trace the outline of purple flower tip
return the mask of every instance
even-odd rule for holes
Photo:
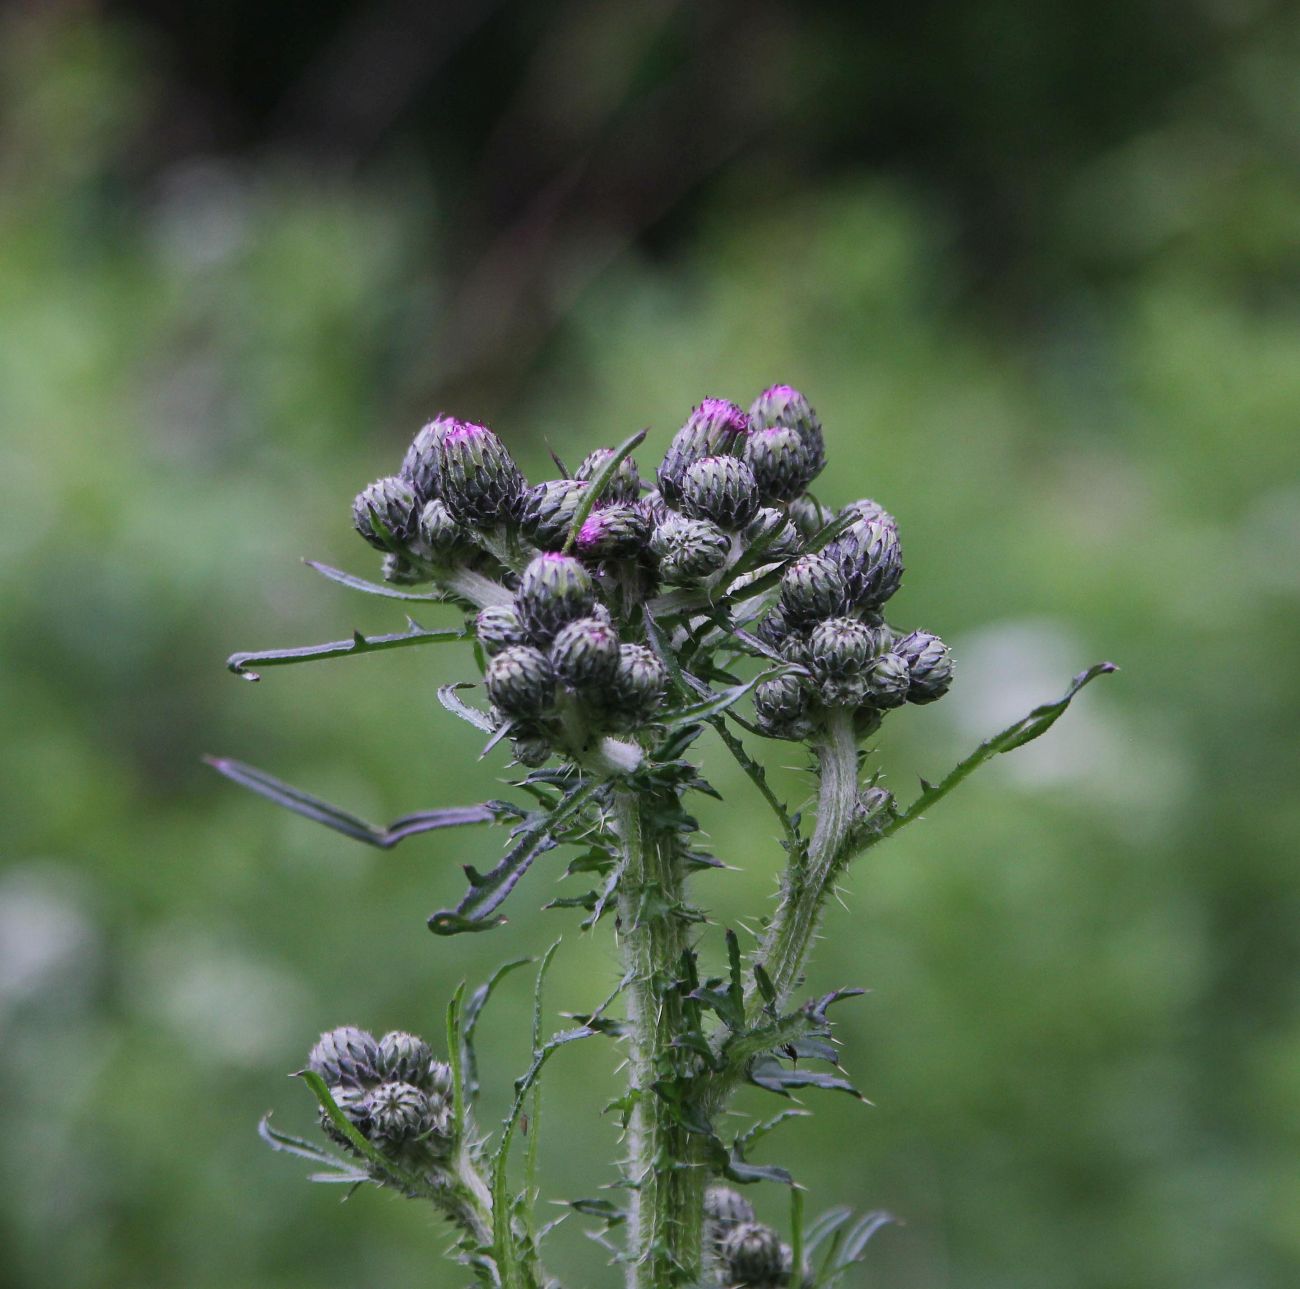
[[[489,427],[474,423],[457,421],[448,435],[448,441],[463,441],[481,437],[494,435]]]

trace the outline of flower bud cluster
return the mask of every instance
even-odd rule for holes
[[[782,1289],[792,1283],[792,1249],[781,1240],[775,1230],[757,1221],[752,1205],[735,1190],[719,1185],[708,1187],[705,1198],[706,1242],[715,1283],[722,1289]]]
[[[341,1027],[323,1034],[308,1056],[308,1068],[323,1078],[335,1103],[358,1132],[386,1156],[407,1166],[435,1167],[450,1158],[460,1134],[452,1110],[452,1074],[449,1065],[436,1059],[428,1044],[413,1034],[393,1031],[376,1040],[369,1032],[353,1027]],[[353,1145],[322,1110],[321,1121],[325,1133],[350,1151]]]
[[[384,553],[384,579],[402,586],[435,579],[472,599],[487,577],[512,598],[479,611],[474,629],[485,656],[485,685],[499,716],[510,721],[517,760],[540,765],[555,747],[572,752],[596,735],[633,731],[648,722],[666,693],[669,676],[645,643],[640,605],[658,596],[671,607],[702,605],[784,569],[769,610],[756,629],[765,646],[801,669],[763,682],[754,693],[759,728],[776,738],[809,739],[831,709],[850,709],[869,721],[906,702],[928,703],[943,695],[952,679],[952,661],[944,642],[926,632],[896,633],[884,620],[885,605],[901,585],[903,566],[896,521],[879,503],[861,499],[835,514],[806,492],[827,461],[822,425],[807,399],[791,386],[773,385],[746,409],[723,398],[704,398],[675,433],[647,491],[634,459],[604,448],[589,454],[570,475],[529,485],[499,438],[488,427],[442,415],[420,429],[396,474],[371,484],[354,500],[353,521],[362,538]],[[814,540],[838,519],[832,541]]]
[[[770,736],[799,740],[809,738],[828,709],[848,708],[868,722],[907,702],[926,703],[942,697],[952,681],[953,667],[948,647],[929,632],[898,633],[884,621],[884,606],[901,584],[903,566],[896,522],[876,501],[861,500],[843,508],[835,518],[844,524],[824,550],[803,554],[788,563],[782,576],[778,601],[759,624],[758,635],[767,646],[804,670],[767,680],[757,687],[754,697],[758,726]]]
[[[521,574],[512,605],[486,607],[474,619],[477,638],[488,658],[484,683],[495,709],[512,723],[516,758],[525,764],[541,764],[557,743],[568,745],[606,731],[632,731],[647,723],[667,692],[668,672],[654,652],[642,644],[622,642],[598,591],[596,580],[580,558],[548,551],[532,560]]]

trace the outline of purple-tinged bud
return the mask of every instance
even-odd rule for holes
[[[669,676],[665,666],[650,648],[638,644],[624,644],[620,646],[618,667],[608,686],[601,707],[610,728],[623,731],[635,730],[646,723],[660,707],[668,686]]]
[[[785,426],[772,426],[754,430],[747,441],[745,458],[751,468],[763,499],[790,502],[805,490],[813,476],[811,457],[803,437],[796,428]]]
[[[358,533],[375,548],[384,551],[391,551],[405,546],[415,532],[417,511],[416,496],[409,482],[397,475],[375,481],[359,493],[353,502],[353,522]]]
[[[416,1082],[432,1097],[447,1098],[452,1096],[454,1089],[454,1077],[450,1064],[435,1059],[431,1061],[427,1071],[423,1078]]]
[[[878,635],[858,620],[845,617],[836,617],[817,623],[810,632],[808,644],[810,666],[818,680],[860,676],[877,652],[879,644]]]
[[[897,531],[897,522],[894,516],[876,501],[864,498],[848,504],[840,509],[837,517],[853,516],[855,520],[865,523],[878,523]]]
[[[420,540],[434,559],[444,561],[467,553],[473,548],[469,536],[463,527],[453,516],[444,502],[435,498],[426,503],[419,515],[418,529]]]
[[[441,415],[422,427],[416,434],[405,455],[399,473],[410,482],[420,504],[424,504],[438,495],[438,445],[442,437],[457,425],[456,420],[449,416]]]
[[[909,669],[910,682],[906,698],[913,703],[924,704],[935,701],[947,692],[952,682],[954,671],[953,661],[948,646],[938,637],[928,632],[917,630],[904,637],[893,645],[894,652],[904,659]]]
[[[782,1244],[776,1232],[771,1228],[756,1222],[739,1223],[728,1231],[719,1248],[719,1256],[724,1272],[723,1283],[730,1289],[775,1289],[788,1283],[790,1277],[792,1256],[790,1249]]]
[[[367,1101],[372,1135],[391,1145],[401,1145],[422,1136],[431,1127],[429,1102],[424,1092],[409,1082],[401,1081],[387,1081],[372,1090]]]
[[[783,675],[764,681],[757,686],[754,693],[754,706],[757,723],[762,732],[772,737],[797,740],[805,739],[813,732],[814,724],[810,716],[811,697],[807,686],[795,675]]]
[[[695,461],[685,471],[681,480],[681,503],[683,511],[691,518],[711,520],[723,529],[732,531],[744,528],[756,516],[760,500],[752,471],[742,459],[731,456],[712,456]]]
[[[756,624],[754,634],[765,644],[774,649],[779,649],[795,628],[779,604],[772,607]]]
[[[584,521],[574,547],[580,555],[588,559],[625,558],[635,556],[645,548],[649,533],[648,523],[640,507],[634,504],[617,504],[595,509]]]
[[[795,527],[779,508],[765,507],[759,511],[741,535],[742,544],[747,548],[762,540],[767,541],[762,552],[761,562],[772,562],[795,557],[800,553],[803,543]]]
[[[550,650],[551,664],[558,678],[582,694],[589,694],[609,684],[618,669],[620,658],[620,644],[617,633],[611,625],[595,618],[584,618],[571,623],[560,630]]]
[[[308,1067],[322,1078],[327,1085],[342,1085],[354,1087],[366,1087],[379,1080],[378,1062],[379,1056],[378,1044],[371,1034],[355,1027],[345,1026],[323,1033],[309,1055]]]
[[[798,391],[787,385],[774,385],[761,393],[750,408],[750,418],[754,430],[783,425],[795,429],[800,435],[809,459],[809,481],[820,473],[825,463],[825,449],[822,427],[819,419],[805,397]]]
[[[907,662],[897,653],[885,652],[875,658],[866,672],[868,700],[876,707],[885,710],[900,706],[907,701],[911,680]]]
[[[554,553],[548,553],[535,558],[522,574],[516,596],[516,608],[526,631],[535,645],[548,645],[565,624],[591,615],[596,603],[596,590],[591,575],[577,558]]]
[[[745,412],[735,404],[723,399],[707,398],[692,410],[690,417],[673,439],[658,472],[659,490],[669,502],[675,504],[680,501],[682,481],[687,469],[694,462],[710,456],[737,456],[742,453],[749,431],[749,421]]]
[[[800,556],[784,572],[781,583],[780,604],[787,619],[792,622],[807,622],[829,618],[843,613],[848,605],[847,587],[839,565],[833,558],[821,553],[811,553]]]
[[[451,513],[462,522],[479,527],[495,527],[514,519],[525,484],[523,476],[498,436],[489,427],[458,421],[455,426],[437,439],[436,448],[440,492]]]
[[[510,605],[490,605],[479,611],[475,618],[475,635],[485,652],[490,656],[494,656],[509,646],[527,644],[527,634],[514,607]]]
[[[716,524],[704,519],[687,519],[670,513],[651,533],[650,550],[657,562],[660,576],[664,582],[674,585],[684,585],[696,582],[716,572],[725,565],[731,548],[731,540]]]
[[[677,514],[668,505],[661,493],[656,489],[644,495],[638,503],[651,529],[665,522]]]
[[[519,526],[525,537],[544,550],[558,550],[566,543],[572,523],[588,485],[585,481],[574,479],[562,479],[544,482],[529,489],[523,494],[519,514]]]
[[[504,649],[492,658],[485,672],[485,688],[494,705],[508,717],[526,719],[541,716],[552,707],[555,695],[555,676],[545,654],[531,645],[515,645]]]
[[[515,761],[529,768],[536,768],[544,765],[553,753],[552,743],[543,735],[528,734],[511,740],[512,753]]]
[[[828,546],[826,553],[838,561],[847,586],[851,603],[862,608],[877,608],[898,590],[904,570],[897,531],[891,526],[871,521],[856,521]]]
[[[601,495],[598,504],[633,504],[641,497],[641,483],[639,470],[633,457],[624,457]],[[602,448],[594,451],[584,458],[573,474],[576,480],[589,481],[616,455],[613,449]]]
[[[413,586],[429,580],[428,576],[403,555],[389,552],[382,561],[382,579],[394,585]]]
[[[795,499],[789,504],[788,511],[793,522],[800,535],[806,540],[811,539],[835,518],[835,513],[829,508],[823,505],[810,495],[806,494]]]
[[[377,1068],[382,1079],[419,1085],[424,1082],[433,1059],[433,1053],[427,1043],[416,1035],[400,1031],[387,1032],[379,1041]]]

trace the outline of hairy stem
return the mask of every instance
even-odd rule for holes
[[[700,1276],[705,1172],[698,1157],[698,1143],[678,1121],[669,1102],[654,1089],[659,1080],[671,1080],[685,1056],[673,1043],[683,1029],[682,1000],[676,983],[687,942],[686,923],[678,913],[684,894],[684,870],[673,833],[655,829],[653,803],[629,791],[621,790],[615,794],[616,823],[623,853],[619,897],[622,954],[628,979],[627,1006],[630,1035],[629,1088],[631,1103],[627,1132],[629,1181],[632,1187],[628,1221],[626,1282],[628,1289],[666,1289],[697,1284]]]
[[[785,879],[781,904],[758,950],[755,960],[764,966],[776,992],[775,1008],[783,1011],[800,980],[827,896],[846,859],[847,843],[857,800],[857,747],[851,711],[839,707],[831,711],[824,731],[815,748],[818,760],[819,786],[817,822],[806,856],[793,855]],[[751,1010],[757,1015],[759,1001],[751,997]]]

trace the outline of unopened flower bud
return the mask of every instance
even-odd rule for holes
[[[422,427],[415,436],[405,455],[399,473],[410,482],[420,505],[438,496],[438,445],[441,438],[458,424],[453,417],[439,416]]]
[[[675,504],[681,500],[683,476],[694,461],[713,456],[740,455],[749,433],[749,421],[745,412],[735,404],[723,399],[709,398],[693,409],[686,423],[674,437],[658,473],[659,488],[666,499]]]
[[[810,697],[806,686],[796,675],[782,675],[758,684],[754,694],[755,715],[759,726],[764,733],[776,738],[804,739],[812,732],[813,722],[809,715]]]
[[[904,637],[894,645],[894,651],[906,661],[911,676],[907,697],[912,703],[923,704],[935,701],[943,696],[951,685],[954,671],[952,657],[947,645],[938,637],[928,632],[917,630]]]
[[[781,583],[780,605],[788,621],[803,622],[825,619],[844,612],[848,604],[846,583],[837,560],[821,553],[811,553],[800,556],[784,572]]]
[[[896,529],[888,525],[868,520],[855,522],[830,544],[826,552],[839,562],[852,604],[866,608],[878,608],[900,587],[903,570],[901,550]]]
[[[618,669],[620,657],[620,644],[617,633],[611,625],[594,618],[584,618],[566,625],[557,635],[550,651],[551,664],[558,678],[580,692],[590,692],[609,683]]]
[[[806,493],[790,502],[788,512],[799,534],[806,540],[813,537],[835,518],[835,513]]]
[[[633,504],[641,497],[640,475],[635,459],[626,456],[621,462],[600,497],[601,504]],[[584,458],[573,474],[576,480],[591,481],[615,454],[612,449],[602,448],[594,451]]]
[[[424,1079],[416,1081],[430,1094],[445,1098],[452,1096],[454,1088],[454,1080],[451,1066],[444,1061],[432,1060]]]
[[[716,1231],[715,1238],[720,1241],[728,1229],[742,1223],[755,1221],[755,1211],[751,1203],[736,1190],[719,1184],[713,1184],[706,1189],[704,1201],[704,1214],[707,1221],[721,1230]]]
[[[364,1136],[368,1136],[372,1128],[369,1113],[369,1093],[364,1087],[336,1083],[328,1089],[335,1104],[353,1126]],[[319,1122],[326,1135],[337,1144],[355,1153],[355,1148],[322,1106],[319,1110]]]
[[[475,635],[488,656],[494,656],[509,646],[527,644],[527,636],[514,605],[490,605],[479,611],[475,618]]]
[[[674,517],[676,513],[669,506],[660,491],[656,489],[651,491],[641,498],[638,504],[646,518],[649,526],[652,530],[659,525]]]
[[[637,554],[646,546],[649,530],[647,520],[639,507],[633,504],[617,504],[596,509],[585,519],[574,546],[580,555],[591,559],[631,557]]]
[[[367,1102],[372,1134],[394,1145],[406,1143],[424,1134],[429,1128],[429,1102],[425,1093],[411,1083],[403,1081],[387,1081],[372,1089]]]
[[[426,1042],[417,1036],[406,1032],[392,1031],[380,1038],[378,1046],[378,1070],[384,1080],[421,1085],[425,1079],[434,1056]]]
[[[591,575],[578,559],[554,553],[546,553],[534,559],[522,574],[516,596],[516,608],[526,631],[534,643],[547,646],[566,623],[591,615],[596,602],[596,591]]]
[[[895,799],[893,794],[887,790],[877,787],[871,787],[861,791],[853,807],[853,827],[862,828],[893,809]]]
[[[489,427],[458,421],[454,427],[438,438],[436,448],[440,492],[451,513],[462,522],[481,527],[494,527],[514,518],[525,484],[522,474],[498,436]]]
[[[391,476],[375,481],[359,493],[353,503],[353,525],[365,540],[379,550],[388,551],[404,546],[415,532],[417,505],[416,496],[410,483],[399,476]]]
[[[575,479],[561,479],[544,482],[528,489],[523,495],[520,505],[519,520],[520,529],[527,538],[542,550],[559,550],[567,539],[573,520],[587,487],[586,482]]]
[[[445,503],[440,499],[435,498],[426,503],[420,513],[418,525],[420,540],[434,558],[444,560],[466,550],[469,545],[468,535],[463,527],[452,515]]]
[[[309,1055],[308,1066],[323,1079],[327,1085],[343,1085],[355,1087],[365,1087],[379,1080],[378,1064],[379,1054],[378,1045],[371,1033],[354,1027],[346,1026],[323,1033]]]
[[[803,542],[795,526],[781,509],[773,507],[765,507],[760,509],[741,534],[742,545],[748,547],[758,542],[763,541],[762,562],[790,559],[798,555],[802,549]]]
[[[514,760],[520,764],[530,768],[540,767],[549,759],[554,750],[550,740],[541,735],[528,734],[512,739],[511,744]]]
[[[796,428],[778,425],[754,430],[747,440],[745,458],[752,470],[761,494],[767,500],[790,501],[803,492],[813,477],[812,459],[803,437]]]
[[[556,679],[544,653],[530,645],[514,645],[504,649],[491,659],[485,673],[485,685],[489,696],[497,708],[510,718],[530,718],[540,716],[553,705]]]
[[[726,1278],[724,1282],[728,1289],[773,1289],[787,1282],[790,1274],[791,1253],[782,1243],[773,1229],[757,1222],[745,1222],[732,1227],[723,1240],[718,1252]]]
[[[795,429],[800,435],[809,459],[810,480],[820,473],[825,463],[825,451],[822,427],[819,419],[806,398],[798,391],[787,385],[774,385],[761,393],[750,408],[750,417],[753,428],[760,429],[776,426],[785,426]]]
[[[724,530],[741,529],[750,522],[758,511],[760,500],[752,471],[742,459],[730,456],[711,456],[696,461],[687,468],[681,479],[681,505],[686,514],[694,518],[711,520]]]
[[[897,531],[897,522],[893,515],[876,501],[864,498],[851,503],[841,508],[837,517],[853,515],[855,519],[864,523],[878,523]]]
[[[637,644],[624,644],[620,646],[618,666],[610,683],[602,707],[613,729],[629,731],[643,725],[658,708],[667,690],[669,677],[665,666],[650,648]]]
[[[875,658],[866,672],[868,697],[873,706],[883,709],[888,709],[900,706],[907,701],[910,682],[910,676],[907,662],[898,653],[886,652]]]
[[[725,565],[731,546],[731,540],[717,525],[706,519],[687,519],[670,513],[654,530],[650,539],[650,549],[657,561],[660,576],[666,583],[679,585],[695,582],[716,572]]]
[[[853,618],[835,617],[818,623],[811,631],[808,644],[811,667],[818,679],[855,677],[860,675],[874,656],[879,643],[878,635],[862,623]]]
[[[818,694],[823,705],[827,707],[837,707],[858,708],[867,702],[867,681],[865,675],[860,673],[852,676],[830,676],[822,680],[818,686]]]
[[[417,585],[427,580],[427,576],[404,556],[391,552],[383,557],[382,574],[384,580],[392,584],[406,586]]]

